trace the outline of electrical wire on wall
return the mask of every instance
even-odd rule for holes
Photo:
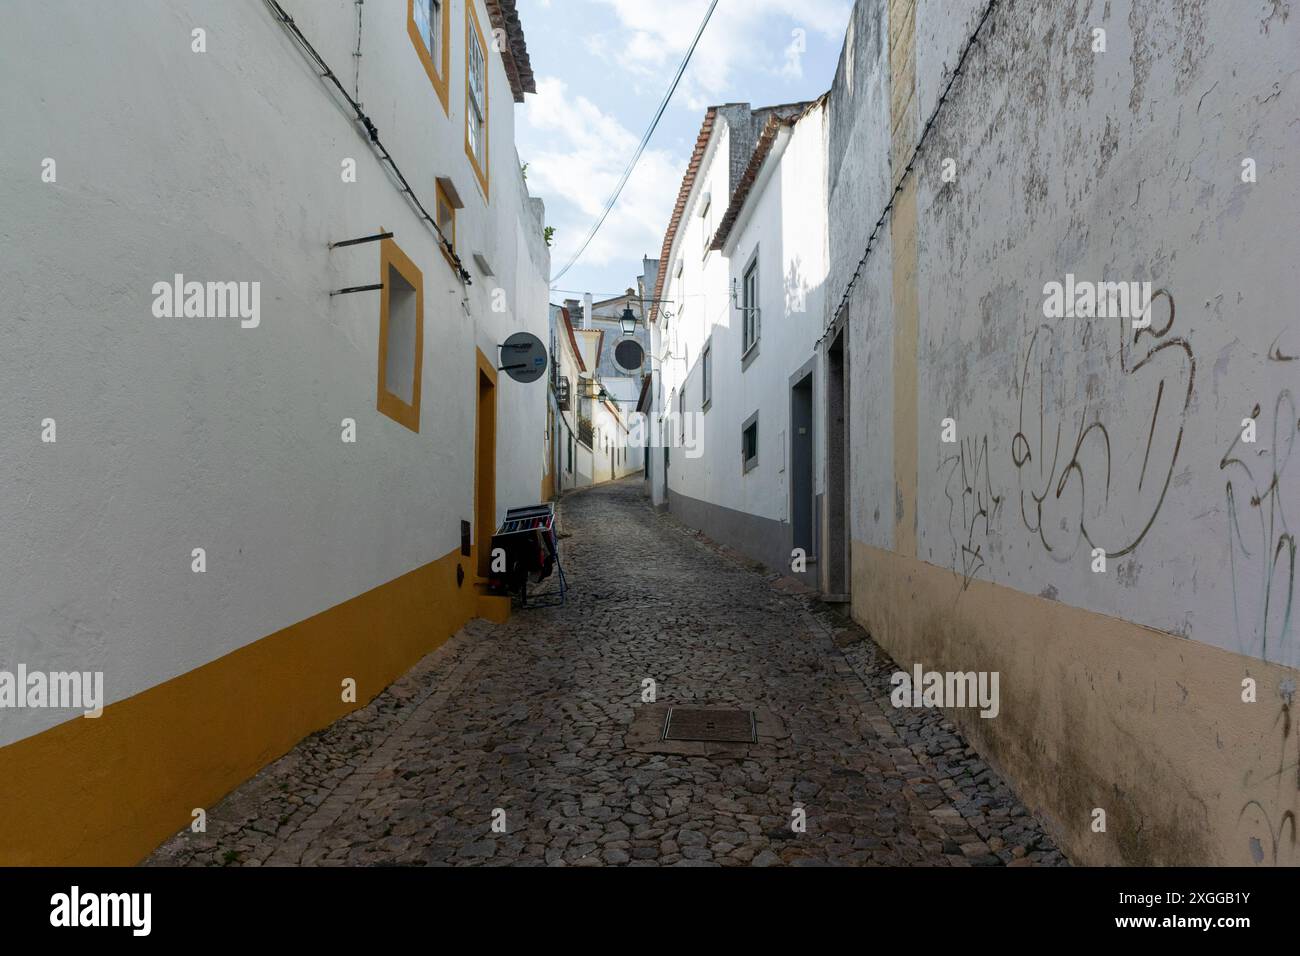
[[[927,140],[929,134],[956,80],[961,76],[966,59],[999,0],[989,0],[978,23],[964,45],[953,73],[949,78],[888,201],[871,232],[864,252],[859,260],[827,327],[817,341],[816,345],[820,345],[835,327],[848,302],[851,292],[857,283],[882,227],[890,215],[897,197],[902,191]]]
[[[358,121],[366,130],[369,140],[377,152],[379,157],[388,167],[401,185],[401,191],[415,206],[420,216],[434,232],[438,241],[452,261],[461,281],[466,284],[472,284],[472,279],[452,245],[423,204],[380,139],[377,128],[358,102],[345,88],[301,30],[277,0],[263,0],[275,16],[287,30],[319,71],[321,79],[329,81],[352,109]]]

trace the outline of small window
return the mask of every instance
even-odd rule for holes
[[[743,279],[742,298],[742,354],[747,353],[757,343],[759,336],[759,277],[757,255],[746,268]]]
[[[377,410],[415,432],[419,432],[423,336],[423,274],[390,238],[381,243],[381,275],[383,285],[380,310]]]
[[[711,342],[704,347],[701,360],[702,382],[702,410],[707,410],[711,404],[711,382],[712,350]]]
[[[448,42],[450,38],[450,0],[408,0],[408,32],[445,114],[449,108],[448,83],[449,64],[448,55]]]
[[[712,238],[712,214],[711,201],[706,197],[704,208],[701,213],[702,247],[702,258],[707,259],[710,249],[710,245]]]
[[[466,149],[486,198],[488,191],[488,109],[487,48],[472,0],[466,3]]]
[[[678,397],[679,433],[680,442],[685,445],[685,406],[686,390],[684,384],[682,390]]]
[[[758,465],[758,428],[757,413],[743,425],[742,438],[742,459],[743,471],[747,472]]]
[[[456,241],[456,209],[443,185],[439,181],[436,185],[436,220],[438,229],[454,248]],[[449,263],[455,264],[452,258],[452,254],[446,247],[442,247],[442,251]]]

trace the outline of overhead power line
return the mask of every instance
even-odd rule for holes
[[[552,283],[559,281],[579,259],[595,236],[612,210],[636,166],[670,101],[691,59],[700,39],[716,8],[718,0],[712,0],[663,100],[612,194],[605,204],[601,213],[578,249],[560,271],[551,278]]]
[[[963,46],[958,61],[941,94],[889,199],[881,213],[870,235],[865,249],[855,268],[831,317],[829,323],[818,340],[818,346],[835,328],[840,316],[843,312],[870,256],[881,230],[891,214],[896,200],[902,191],[927,141],[930,132],[940,114],[957,79],[962,75],[965,62],[973,47],[979,43],[979,35],[1000,0],[989,0],[977,24]]]

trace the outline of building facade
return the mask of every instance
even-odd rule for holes
[[[1295,364],[1281,359],[1300,353],[1294,316],[1299,200],[1294,99],[1275,95],[1293,72],[1300,20],[1209,3],[1045,4],[999,3],[990,14],[984,0],[858,0],[830,97],[830,270],[823,355],[830,366],[828,403],[844,409],[838,466],[848,478],[834,506],[849,534],[843,549],[854,615],[905,669],[1000,672],[1002,706],[996,720],[952,710],[965,734],[1054,825],[1071,858],[1086,864],[1249,864],[1297,862],[1287,823],[1300,808],[1285,735],[1300,653],[1293,619],[1295,546],[1286,515],[1300,499],[1300,476],[1287,456],[1296,439]],[[1104,309],[1104,296],[1061,314],[1052,297],[1078,287],[1150,282],[1150,311]]]
[[[904,670],[1000,674],[999,715],[952,709],[964,733],[1053,827],[1072,859],[1091,864],[1298,863],[1288,824],[1300,810],[1286,743],[1300,653],[1295,626],[1294,512],[1300,481],[1289,451],[1297,441],[1295,224],[1300,218],[1294,99],[1285,97],[1300,21],[1266,9],[1254,18],[1208,3],[1037,6],[1031,19],[1016,0],[856,0],[832,90],[817,104],[772,112],[733,103],[708,110],[665,236],[651,320],[654,377],[641,403],[652,419],[649,495],[697,528],[774,568],[806,550],[805,581],[850,610]]]
[[[585,395],[584,380],[588,374],[567,307],[551,305],[549,310],[551,318],[550,381],[549,394],[553,423],[551,472],[555,478],[552,492],[557,495],[592,484],[592,457],[589,400]]]
[[[524,386],[498,374],[498,344],[516,330],[546,337],[549,263],[541,203],[528,195],[514,147],[513,107],[533,85],[514,0],[232,3],[144,0],[92,19],[65,16],[56,5],[23,4],[6,12],[0,69],[8,88],[34,91],[0,105],[16,173],[0,180],[0,204],[24,233],[5,232],[0,277],[13,316],[3,362],[12,426],[6,485],[23,506],[4,517],[0,671],[101,674],[104,710],[96,719],[47,705],[0,709],[0,864],[132,863],[296,742],[365,703],[473,616],[503,612],[477,585],[486,542],[506,506],[534,503],[543,489],[544,381]]]
[[[816,344],[823,322],[826,263],[826,107],[822,101],[755,110],[744,104],[717,107],[707,114],[664,249],[652,325],[659,378],[650,386],[657,409],[659,454],[651,456],[652,470],[665,476],[658,483],[652,475],[652,496],[691,525],[782,572],[816,583],[823,470],[815,420],[819,403]]]
[[[638,279],[638,287],[621,296],[599,301],[569,299],[562,305],[551,305],[551,344],[554,373],[551,390],[554,413],[564,434],[553,454],[553,469],[560,481],[556,493],[644,473],[645,459],[643,415],[636,409],[649,369],[649,334],[645,324],[643,276]],[[625,311],[630,310],[637,323],[630,335],[623,330]]]

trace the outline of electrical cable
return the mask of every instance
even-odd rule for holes
[[[892,211],[895,201],[910,174],[934,124],[957,78],[962,75],[962,68],[972,47],[978,42],[978,37],[999,0],[989,0],[976,28],[967,39],[953,72],[943,90],[903,171],[888,201],[869,236],[866,248],[855,269],[832,316],[829,324],[815,344],[820,345],[835,327],[847,304],[850,295],[860,277],[880,230]]]
[[[611,212],[636,166],[670,101],[705,29],[710,20],[719,0],[712,0],[689,48],[674,77],[672,82],[649,127],[643,136],[639,145],[597,220],[578,249],[562,269],[551,278],[552,283],[559,281],[579,259],[595,236]]]
[[[472,279],[452,245],[418,197],[379,138],[377,127],[354,97],[349,94],[334,73],[277,0],[263,0],[291,34],[321,72],[321,78],[329,80],[347,102],[366,131],[371,142],[402,186],[401,190],[418,209],[420,215],[432,229],[451,260],[463,283],[472,284]]]

